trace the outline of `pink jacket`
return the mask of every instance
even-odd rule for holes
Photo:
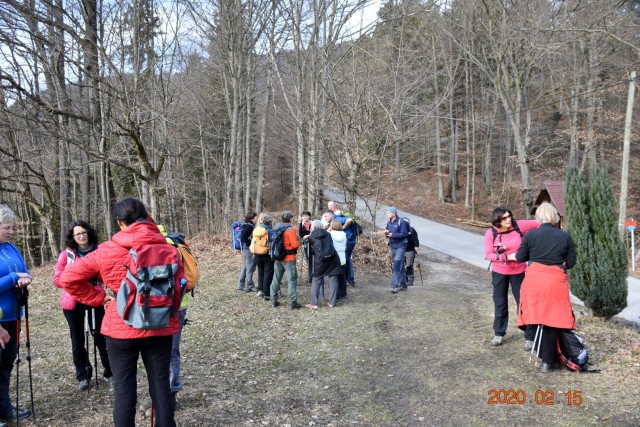
[[[501,233],[499,229],[492,226],[485,234],[485,258],[491,261],[491,268],[493,272],[499,273],[505,275],[518,274],[523,273],[526,269],[526,263],[506,260],[509,254],[516,253],[521,244],[522,238],[511,226],[507,232]],[[541,225],[535,220],[515,220],[520,230],[523,235],[530,230],[538,228]],[[498,234],[494,242],[492,229],[496,230]],[[497,245],[500,245],[500,253],[496,253]]]
[[[62,293],[60,299],[60,305],[62,309],[69,310],[74,310],[76,305],[76,301],[63,287],[60,282],[60,278],[67,265],[73,263],[73,260],[69,259],[68,251],[72,251],[77,255],[72,249],[68,248],[61,252],[55,268],[54,279],[54,285],[58,288],[62,289]],[[94,286],[101,290],[103,289],[102,285],[96,285]],[[93,286],[88,281],[87,283],[88,286]]]

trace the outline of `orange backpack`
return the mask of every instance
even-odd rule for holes
[[[253,231],[251,243],[249,249],[251,253],[258,255],[266,255],[269,251],[269,247],[268,230],[261,226],[256,226]]]
[[[198,282],[200,275],[195,255],[193,253],[189,244],[184,239],[184,234],[174,233],[167,233],[162,225],[158,225],[158,227],[169,243],[170,243],[178,249],[183,265],[184,275],[187,281],[186,287],[186,291],[190,291],[193,290]]]

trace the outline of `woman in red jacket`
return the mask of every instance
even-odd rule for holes
[[[86,281],[99,275],[106,287],[117,293],[127,272],[124,265],[128,258],[130,248],[141,245],[170,245],[149,216],[142,202],[136,199],[130,198],[118,203],[115,208],[115,216],[120,229],[111,240],[102,244],[94,251],[67,267],[61,277],[61,282],[66,291],[79,302],[89,305],[104,305],[106,310],[101,332],[107,337],[107,347],[113,375],[114,398],[113,418],[115,427],[135,427],[136,396],[136,382],[137,360],[141,354],[148,378],[149,389],[156,414],[156,427],[175,426],[174,413],[174,405],[171,398],[169,373],[172,344],[172,335],[178,331],[178,316],[171,316],[169,325],[164,328],[149,330],[138,329],[127,325],[117,311],[114,297],[106,294],[104,290],[86,286]],[[176,249],[174,247],[176,257],[166,263],[177,262],[178,266],[177,275],[183,277],[183,267]]]
[[[491,344],[497,346],[501,345],[508,325],[508,297],[509,283],[517,306],[520,299],[520,288],[525,275],[526,263],[508,259],[509,255],[514,255],[520,246],[524,234],[531,230],[539,227],[539,223],[535,220],[521,220],[515,221],[511,211],[503,207],[496,207],[492,215],[492,226],[485,234],[485,256],[491,263],[494,307],[494,337]],[[532,348],[535,331],[532,326],[525,330],[525,351]]]
[[[91,307],[78,302],[63,289],[60,300],[60,304],[69,327],[72,346],[72,354],[76,372],[76,376],[81,390],[89,389],[92,375],[92,368],[89,355],[85,347],[85,326],[92,326],[95,346],[99,349],[101,359],[104,370],[104,377],[111,382],[112,373],[108,358],[107,350],[104,336],[100,333],[104,312],[103,306]],[[79,220],[71,224],[66,235],[66,249],[60,253],[54,275],[54,286],[61,288],[60,278],[67,265],[74,263],[76,259],[84,257],[98,247],[98,235],[95,229],[85,221]],[[102,287],[94,277],[87,285]]]

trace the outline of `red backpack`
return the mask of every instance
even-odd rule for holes
[[[150,330],[168,327],[172,316],[177,316],[181,298],[181,280],[177,275],[179,263],[179,254],[177,249],[167,242],[166,244],[141,244],[130,249],[128,258],[125,263],[127,273],[122,282],[116,298],[117,311],[127,325],[139,329]]]

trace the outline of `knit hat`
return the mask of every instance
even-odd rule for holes
[[[293,213],[290,211],[284,211],[282,214],[282,220],[285,221],[291,220],[293,217]]]
[[[387,212],[394,213],[392,214],[397,215],[397,211],[396,207],[390,206],[392,207],[387,208]]]

